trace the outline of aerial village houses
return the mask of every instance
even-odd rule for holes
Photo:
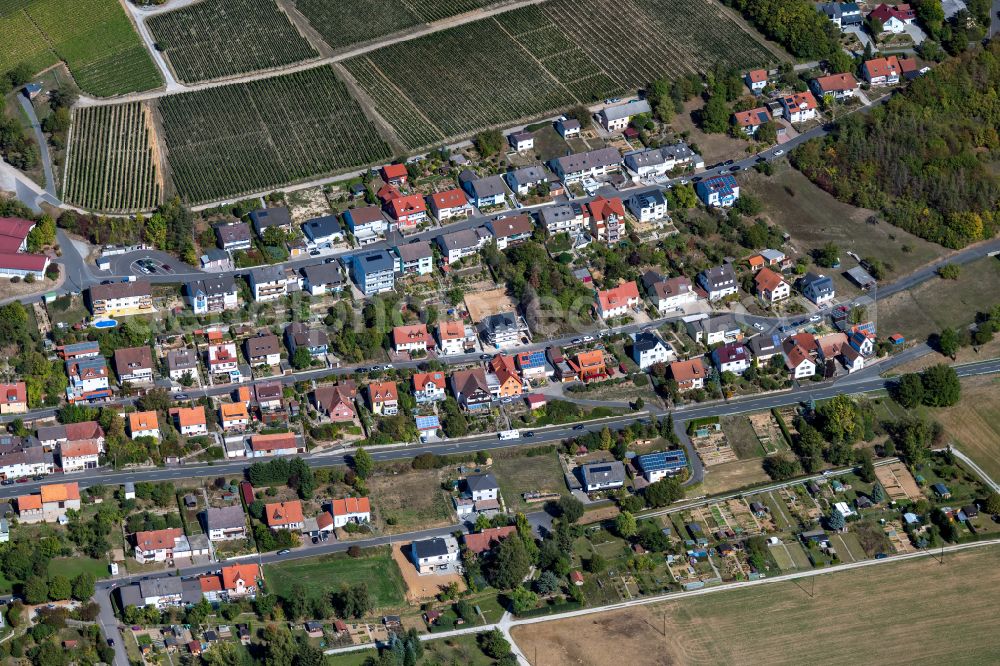
[[[266,504],[264,512],[266,525],[272,530],[279,530],[302,531],[304,524],[304,519],[302,505],[299,500],[291,500],[293,501],[270,503]]]
[[[184,348],[186,349],[170,350],[166,357],[167,361],[168,375],[171,380],[175,382],[180,382],[188,375],[195,384],[200,376],[198,371],[199,365],[198,356],[195,350]]]
[[[220,276],[186,283],[184,288],[190,306],[195,314],[199,315],[211,313],[215,313],[238,308],[239,304],[238,292],[234,278],[227,275]]]
[[[598,315],[605,320],[615,317],[620,317],[639,307],[641,300],[635,281],[628,281],[610,289],[597,292]]]
[[[250,416],[247,408],[245,404],[241,402],[234,403],[224,403],[219,406],[221,427],[226,431],[242,430],[248,427],[250,422]]]
[[[393,328],[393,346],[395,351],[411,353],[416,352],[424,353],[434,348],[434,340],[427,328],[427,324],[413,324],[415,325],[399,326]]]
[[[623,131],[629,124],[632,118],[638,115],[651,113],[651,109],[649,103],[645,100],[634,100],[623,104],[605,107],[598,112],[597,116],[599,124],[608,132],[616,132]]]
[[[353,256],[352,265],[352,274],[355,284],[364,295],[369,296],[393,290],[395,283],[394,279],[396,262],[390,253],[385,249]]]
[[[344,240],[344,232],[337,215],[326,215],[308,220],[302,226],[302,230],[308,241],[308,246],[312,249],[319,249],[328,248]]]
[[[633,194],[627,201],[628,208],[640,223],[647,223],[663,219],[667,217],[668,206],[666,198],[661,190],[657,189]]]
[[[482,322],[484,336],[487,342],[498,349],[504,349],[520,344],[523,336],[527,334],[527,324],[514,312],[503,312],[487,316]]]
[[[748,136],[753,136],[759,128],[759,127],[771,121],[771,115],[766,107],[760,107],[746,111],[734,112],[732,120],[734,125],[740,128],[741,131]]]
[[[250,439],[250,455],[255,458],[262,457],[284,455],[294,455],[300,452],[300,448],[297,443],[296,436],[292,433],[288,432],[286,433],[254,434]]]
[[[446,391],[447,381],[443,372],[437,371],[423,373],[415,373],[412,378],[415,401],[419,404],[423,404],[441,401],[446,398]]]
[[[782,97],[781,101],[784,108],[785,115],[791,123],[802,123],[816,118],[818,113],[818,104],[813,94],[807,91]]]
[[[88,291],[89,308],[94,317],[106,317],[111,318],[143,314],[150,314],[155,312],[152,297],[151,283],[144,281],[134,281],[91,286]]]
[[[539,220],[551,236],[560,233],[576,234],[580,232],[587,226],[588,222],[584,215],[584,209],[580,204],[572,203],[567,203],[544,207],[539,212]]]
[[[680,361],[676,361],[670,364],[669,368],[672,379],[676,382],[679,391],[683,392],[692,390],[703,389],[706,375],[706,370],[700,358],[690,359],[692,360]]]
[[[28,406],[26,382],[10,383],[0,384],[0,415],[15,414],[26,413]]]
[[[210,507],[203,512],[206,531],[211,541],[223,541],[245,539],[247,535],[246,518],[242,506],[238,504],[233,504],[225,507]]]
[[[258,563],[240,563],[234,565],[222,567],[218,573],[207,574],[198,578],[198,582],[203,598],[211,603],[223,601],[235,601],[241,599],[252,599],[256,597],[258,582],[263,580]]]
[[[579,181],[585,178],[595,178],[619,171],[621,167],[621,156],[617,149],[611,147],[607,147],[588,152],[574,154],[554,159],[549,163],[552,169],[562,182],[568,185]]]
[[[344,221],[351,233],[362,247],[375,242],[388,230],[388,222],[381,209],[377,205],[348,209],[343,214]]]
[[[256,233],[262,238],[266,230],[273,227],[281,230],[287,233],[292,231],[293,225],[289,209],[286,207],[281,206],[276,207],[254,210],[249,213],[249,219]]]
[[[384,207],[391,221],[390,227],[395,227],[401,230],[409,230],[414,228],[419,224],[427,220],[427,213],[426,206],[423,196],[418,194],[396,197],[387,203]]]
[[[483,178],[477,178],[473,172],[466,170],[459,175],[459,180],[464,190],[469,196],[474,206],[480,209],[497,207],[505,204],[507,189],[502,176],[494,175]]]
[[[719,266],[703,270],[697,277],[698,283],[705,290],[710,301],[717,301],[737,293],[739,288],[734,269],[731,264],[726,263]]]
[[[28,236],[35,226],[34,222],[25,219],[9,218],[0,218],[0,276],[11,278],[24,278],[30,275],[37,280],[43,279],[51,261],[48,255],[28,253]]]
[[[121,383],[128,382],[132,384],[151,384],[154,378],[154,369],[151,349],[147,346],[116,349],[114,353],[114,363],[117,376]]]
[[[643,285],[647,293],[652,299],[660,314],[682,309],[686,306],[697,301],[698,295],[689,279],[683,276],[665,279],[656,272],[649,271],[642,276]]]
[[[902,72],[898,58],[894,56],[881,57],[866,61],[862,66],[862,77],[872,86],[894,85],[898,83]]]
[[[150,437],[158,440],[160,436],[157,411],[143,411],[141,412],[133,412],[128,415],[128,429],[132,440],[142,437]]]
[[[451,391],[460,405],[467,410],[474,411],[488,408],[493,399],[484,369],[479,368],[455,371],[450,377]]]
[[[835,290],[834,285],[830,277],[809,272],[799,281],[799,289],[802,294],[816,305],[821,307],[833,301],[835,297]]]
[[[640,370],[644,371],[657,364],[664,364],[673,362],[678,357],[671,346],[665,342],[654,331],[638,332],[633,343],[633,359],[639,366]]]
[[[99,465],[100,454],[104,453],[103,438],[98,438],[79,439],[60,443],[58,448],[61,468],[64,473],[71,473],[91,469],[96,469]]]
[[[616,243],[622,238],[625,232],[625,210],[622,200],[617,197],[607,199],[601,196],[585,205],[590,221],[591,232],[595,239],[608,243]]]
[[[725,174],[708,178],[698,182],[695,187],[697,195],[706,206],[713,207],[731,207],[739,197],[739,186],[734,176],[730,174]]]
[[[711,356],[719,372],[732,372],[740,376],[750,368],[750,355],[746,346],[740,342],[733,342],[724,344],[713,351]]]
[[[546,183],[547,183],[548,177],[542,164],[513,169],[505,174],[506,181],[511,191],[520,196],[526,196],[533,190]]]
[[[313,399],[318,412],[332,423],[349,423],[358,420],[353,401],[356,394],[356,388],[346,383],[333,385],[317,387],[313,393]]]
[[[276,335],[270,334],[262,334],[246,339],[244,345],[247,358],[252,367],[268,366],[275,367],[280,365],[281,357],[281,344],[280,340]]]
[[[71,509],[79,511],[81,507],[78,482],[42,485],[37,494],[25,495],[17,497],[18,518],[21,523],[54,522],[64,522],[66,518],[66,512]]]
[[[459,188],[454,188],[433,194],[430,197],[432,215],[440,222],[467,217],[473,213],[473,207],[463,191]]]
[[[173,417],[175,425],[180,433],[185,436],[201,436],[207,434],[207,420],[204,408],[200,406],[196,407],[174,407],[169,410],[170,417]]]
[[[394,416],[398,414],[399,399],[397,386],[395,382],[389,381],[376,381],[369,384],[367,388],[369,403],[373,414],[384,416]]]
[[[810,82],[810,86],[815,94],[821,98],[825,98],[828,94],[835,100],[842,100],[856,95],[858,88],[858,82],[851,73],[842,73],[840,74],[832,74],[814,79]]]
[[[499,218],[488,223],[487,227],[494,237],[497,249],[502,250],[531,238],[534,226],[530,217],[524,214]]]
[[[433,272],[434,264],[434,254],[430,243],[426,241],[417,241],[393,247],[393,253],[396,258],[396,273],[406,276],[413,275],[427,275]]]
[[[342,499],[335,499],[331,502],[330,509],[333,519],[333,528],[341,528],[349,523],[358,524],[362,524],[370,522],[371,518],[370,500],[366,497],[350,497]]]
[[[109,369],[104,358],[85,358],[65,362],[69,384],[66,390],[67,400],[71,403],[100,400],[110,397],[111,393],[109,380],[110,376]]]
[[[381,177],[384,182],[395,187],[403,187],[407,185],[408,181],[408,172],[405,164],[390,164],[381,167]]]
[[[502,354],[497,354],[487,363],[490,371],[487,375],[487,382],[494,400],[522,395],[524,387],[523,381],[517,371],[513,357]]]
[[[245,222],[236,222],[217,225],[215,228],[217,239],[217,244],[220,249],[231,252],[242,250],[249,250],[251,246],[251,232],[249,227]]]
[[[306,349],[311,357],[321,357],[327,353],[329,342],[328,334],[324,328],[311,328],[302,322],[293,322],[284,330],[285,341],[290,353],[293,357],[297,350],[301,348]],[[280,363],[280,352],[278,358]]]
[[[337,263],[326,263],[306,266],[302,269],[303,279],[303,289],[313,296],[322,296],[328,294],[338,293],[343,290],[345,281],[342,271]]]
[[[440,569],[447,569],[449,565],[458,563],[460,555],[460,551],[457,540],[451,536],[446,536],[411,542],[411,558],[419,573],[423,575],[430,574]]]
[[[760,95],[767,86],[768,84],[768,72],[762,68],[761,69],[748,71],[744,78],[747,86],[753,94]]]
[[[877,20],[881,23],[883,32],[896,34],[904,32],[907,26],[914,24],[916,17],[916,11],[908,4],[889,5],[882,3],[869,13],[869,17]]]
[[[440,354],[447,355],[463,354],[474,351],[477,338],[475,329],[461,321],[452,320],[439,323],[437,330]]]
[[[758,298],[762,301],[768,303],[775,303],[790,297],[791,293],[791,287],[781,276],[770,269],[765,267],[759,270],[755,276],[754,280]]]
[[[482,226],[472,229],[464,229],[436,236],[435,241],[444,255],[445,261],[449,264],[453,264],[464,258],[477,255],[479,251],[489,243],[492,237],[489,230]]]

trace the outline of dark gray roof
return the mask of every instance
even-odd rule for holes
[[[517,329],[518,325],[516,313],[512,312],[505,312],[487,316],[483,321],[483,327],[488,331],[500,331],[504,330]]]
[[[599,113],[607,120],[618,120],[645,113],[650,113],[651,109],[649,103],[644,100],[634,100],[623,104],[606,107]]]
[[[645,351],[649,351],[661,345],[667,345],[658,335],[650,331],[638,333],[633,345],[636,350],[640,352]]]
[[[231,529],[245,527],[245,517],[243,509],[240,505],[231,505],[226,507],[216,508],[209,508],[204,512],[206,528],[210,531],[214,529]]]
[[[546,207],[541,210],[540,215],[541,220],[546,226],[575,218],[583,212],[579,204],[570,203]]]
[[[193,295],[199,293],[203,293],[207,296],[219,295],[233,293],[237,291],[235,281],[233,277],[229,275],[222,275],[222,276],[208,278],[187,283],[188,292]]]
[[[621,156],[618,150],[612,147],[607,147],[597,150],[560,157],[553,161],[559,170],[563,173],[573,173],[587,171],[591,169],[619,164],[621,160]]]
[[[507,191],[502,177],[498,175],[488,176],[488,177],[470,181],[467,183],[468,187],[472,194],[478,198],[482,198],[493,197],[500,194],[505,194]]]
[[[394,270],[395,262],[387,250],[380,250],[355,256],[355,263],[363,268],[366,274],[371,273]]]
[[[302,272],[304,276],[312,286],[330,284],[339,284],[343,282],[344,278],[339,266],[337,263],[310,265],[303,268]]]
[[[363,225],[378,221],[384,221],[385,217],[381,209],[376,206],[367,206],[347,210],[344,215],[348,214],[355,225]]]
[[[219,225],[215,227],[216,233],[219,240],[222,245],[244,241],[249,241],[251,236],[249,226],[243,222],[234,222],[236,223]]]
[[[629,207],[635,209],[647,208],[647,207],[664,205],[666,200],[661,190],[657,189],[652,189],[632,195],[629,199]]]
[[[523,184],[545,180],[547,176],[543,165],[533,165],[512,170],[507,175],[510,181],[514,183]]]
[[[445,251],[468,248],[478,245],[482,237],[490,235],[484,227],[480,227],[475,229],[465,229],[444,234],[435,238]]]
[[[712,287],[721,286],[736,280],[735,273],[731,264],[723,264],[723,265],[706,269],[702,273],[708,285]]]
[[[191,369],[197,367],[198,363],[198,357],[196,351],[189,349],[182,349],[178,350],[172,350],[167,353],[167,362],[169,370],[176,370]]]
[[[800,288],[804,290],[808,288],[820,294],[833,291],[834,287],[831,277],[810,272],[800,279]]]
[[[164,577],[148,578],[139,582],[139,588],[140,596],[144,599],[174,595],[183,593],[183,582],[179,577],[173,576],[166,576]]]
[[[329,215],[311,219],[305,222],[302,227],[303,231],[309,238],[314,240],[318,238],[342,233],[342,229],[337,215]]]
[[[433,251],[428,241],[418,241],[416,242],[396,246],[394,249],[401,260],[405,262],[414,261],[433,256]]]
[[[616,461],[587,464],[582,466],[581,471],[585,485],[594,485],[598,484],[605,485],[611,483],[624,483],[625,479],[625,470],[622,462],[615,460]]]
[[[418,560],[423,558],[444,556],[448,554],[448,545],[444,538],[437,537],[435,538],[412,542],[411,546],[414,557]]]
[[[249,217],[257,229],[262,231],[268,227],[281,226],[291,226],[292,222],[289,209],[285,207],[275,207],[250,212]]]
[[[263,283],[281,281],[285,280],[285,276],[284,269],[278,264],[273,266],[265,266],[252,269],[250,273],[252,279],[254,283]]]
[[[492,473],[487,473],[485,474],[473,475],[466,478],[466,485],[470,491],[476,491],[496,489],[499,487],[495,477]]]

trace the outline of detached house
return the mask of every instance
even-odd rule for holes
[[[383,166],[380,170],[381,178],[386,183],[398,187],[402,187],[406,185],[408,181],[408,172],[405,164],[391,164]]]
[[[219,406],[220,418],[220,422],[223,429],[229,431],[246,429],[250,422],[250,416],[246,405],[242,402],[224,403]]]
[[[441,250],[445,260],[449,265],[455,263],[466,257],[475,255],[490,242],[491,234],[485,227],[480,226],[473,229],[464,229],[436,236],[435,241]]]
[[[266,230],[273,227],[281,230],[287,233],[291,232],[293,225],[289,209],[286,207],[275,207],[251,211],[249,215],[250,220],[258,236],[263,237]]]
[[[128,423],[128,428],[130,436],[134,440],[140,437],[150,437],[158,440],[160,436],[157,411],[144,411],[129,414]]]
[[[628,208],[639,221],[645,223],[660,220],[666,218],[668,207],[666,199],[661,190],[657,189],[635,194],[628,198]]]
[[[592,350],[578,353],[569,363],[570,367],[581,381],[604,380],[607,376],[607,367],[605,361],[603,352],[600,350]]]
[[[357,418],[353,400],[356,395],[356,389],[353,385],[345,382],[337,385],[317,387],[313,393],[313,400],[319,413],[324,416],[332,422],[354,422]]]
[[[738,375],[742,375],[750,366],[750,355],[746,346],[740,342],[728,343],[716,348],[712,353],[712,358],[720,372],[732,372]]]
[[[437,334],[439,345],[439,354],[444,355],[451,355],[467,353],[475,350],[476,338],[476,332],[474,328],[461,321],[446,321],[438,324]]]
[[[250,270],[249,283],[255,302],[267,302],[283,298],[288,292],[288,280],[282,266],[266,266]]]
[[[267,366],[276,367],[280,365],[281,357],[281,342],[277,335],[270,334],[262,334],[247,339],[244,344],[246,356],[251,366],[256,367]]]
[[[786,360],[786,364],[794,379],[800,379],[810,377],[816,374],[817,366],[819,360],[819,347],[814,335],[807,333],[801,333],[783,340],[782,349]]]
[[[249,250],[251,246],[251,232],[249,226],[243,222],[235,222],[227,224],[222,224],[215,227],[218,247],[223,250],[234,252],[240,250]]]
[[[900,81],[901,69],[899,61],[896,56],[890,56],[888,57],[881,57],[866,61],[862,66],[862,77],[872,86],[895,85]]]
[[[770,113],[766,107],[759,107],[754,109],[734,113],[732,119],[733,124],[741,130],[746,136],[753,136],[760,126],[770,122],[771,118]]]
[[[149,346],[125,348],[117,349],[114,354],[115,370],[121,384],[127,382],[134,384],[151,384],[154,378],[152,354]]]
[[[104,399],[111,396],[109,380],[109,370],[104,358],[86,358],[66,362],[66,370],[69,381],[69,385],[66,390],[68,401],[72,403],[83,401],[91,401]]]
[[[883,32],[887,32],[895,34],[901,33],[905,31],[907,26],[913,24],[916,19],[916,12],[909,4],[889,5],[883,3],[879,5],[867,15],[868,17],[876,19],[881,23]]]
[[[575,203],[568,203],[544,207],[539,213],[540,223],[544,225],[549,235],[555,235],[563,232],[573,234],[583,230],[587,225],[588,221],[585,217],[583,207]]]
[[[15,382],[17,383],[0,384],[0,414],[17,414],[27,412],[27,390],[25,382]]]
[[[393,246],[393,253],[396,258],[395,272],[404,276],[413,275],[427,275],[433,272],[433,251],[429,241],[417,241],[406,244]]]
[[[763,301],[769,303],[774,303],[788,298],[791,294],[791,287],[781,276],[770,269],[765,267],[758,271],[754,278],[757,296]]]
[[[816,305],[821,307],[831,302],[835,299],[835,289],[831,278],[824,275],[820,275],[810,272],[799,280],[799,289],[802,294]]]
[[[641,301],[636,283],[632,280],[607,290],[598,291],[596,295],[598,315],[603,319],[624,316],[632,310],[639,307]]]
[[[302,270],[304,281],[303,288],[313,296],[320,296],[330,293],[338,293],[343,290],[345,279],[338,263],[334,262],[305,266]]]
[[[207,421],[205,412],[203,407],[199,406],[190,408],[176,407],[170,409],[169,414],[174,420],[175,425],[180,433],[185,436],[199,436],[207,434]]]
[[[545,356],[545,352],[542,350],[519,352],[515,357],[516,363],[522,377],[527,380],[543,378],[547,375],[547,366]]]
[[[359,245],[363,246],[377,241],[388,229],[388,223],[381,209],[375,205],[346,210],[343,214],[344,222],[358,241]]]
[[[198,578],[198,582],[204,599],[212,603],[223,601],[234,601],[240,599],[255,599],[259,581],[263,580],[258,563],[242,563],[223,567],[219,573],[205,575]]]
[[[242,507],[239,503],[219,508],[213,507],[208,508],[203,514],[206,531],[211,541],[223,541],[243,539],[247,538],[246,518]]]
[[[211,375],[223,375],[231,382],[239,382],[242,378],[242,373],[239,368],[239,359],[235,343],[229,342],[208,345],[206,352],[207,367]]]
[[[616,132],[624,130],[628,125],[633,117],[638,115],[651,113],[651,109],[649,103],[645,100],[634,100],[621,105],[607,106],[597,113],[598,121],[605,130],[609,132]]]
[[[332,524],[334,528],[339,528],[343,527],[349,523],[356,524],[362,524],[370,522],[371,518],[370,500],[366,497],[350,497],[342,499],[335,499],[331,502],[330,509],[333,520]]]
[[[423,404],[441,401],[446,398],[446,379],[444,373],[435,370],[435,372],[419,373],[415,373],[412,378],[414,394],[414,398],[418,404]]]
[[[746,84],[753,94],[757,95],[761,94],[768,84],[768,74],[766,70],[762,69],[748,71],[744,78]]]
[[[515,346],[521,343],[522,339],[528,332],[527,324],[514,312],[504,312],[487,316],[482,322],[483,334],[487,343],[499,349]]]
[[[511,190],[516,194],[522,196],[528,195],[531,191],[547,182],[547,175],[543,166],[539,164],[531,166],[514,169],[505,174],[506,181]]]
[[[456,371],[451,375],[450,380],[452,392],[461,406],[470,411],[475,411],[488,408],[492,402],[492,397],[484,370],[480,368]]]
[[[785,111],[785,116],[791,123],[800,123],[816,118],[818,105],[816,100],[812,93],[807,91],[786,96],[781,99],[783,107]]]
[[[451,536],[446,536],[411,542],[411,557],[417,569],[420,574],[429,574],[440,569],[446,569],[451,564],[458,563],[460,556],[460,551],[457,540]]]
[[[473,208],[463,191],[459,188],[453,188],[445,191],[433,194],[429,197],[432,215],[440,222],[467,217],[473,213]]]
[[[575,138],[580,136],[581,132],[581,125],[579,121],[575,119],[562,118],[556,121],[555,126],[556,130],[563,139]]]
[[[739,186],[734,176],[730,174],[725,174],[704,179],[695,185],[696,193],[705,205],[711,207],[731,207],[739,197]]]
[[[64,473],[68,473],[90,469],[96,469],[99,465],[99,457],[104,451],[103,438],[99,439],[87,439],[63,442],[59,446],[60,464]]]
[[[427,324],[415,324],[406,326],[398,326],[393,328],[393,346],[396,352],[426,352],[430,349],[434,349],[434,341],[427,328]]]
[[[810,86],[813,91],[818,97],[823,98],[827,95],[831,95],[836,100],[842,100],[856,95],[858,87],[857,79],[850,73],[841,73],[816,78],[810,82]]]
[[[222,276],[186,283],[185,290],[188,301],[194,313],[199,315],[239,308],[238,290],[233,276]]]
[[[661,177],[676,169],[685,167],[698,168],[704,167],[704,160],[696,153],[682,140],[675,144],[627,152],[624,156],[624,163],[626,168],[641,178]]]
[[[294,455],[300,452],[300,448],[297,443],[295,434],[290,432],[277,433],[253,435],[250,439],[250,455],[255,458],[271,456]]]
[[[270,503],[266,504],[264,513],[267,526],[272,530],[280,530],[301,531],[304,526],[304,519],[302,505],[299,500],[292,500],[294,501]]]
[[[653,300],[657,309],[661,314],[681,309],[686,305],[694,303],[698,300],[698,295],[689,279],[683,276],[666,279],[654,272],[647,272],[642,279],[647,292]]]
[[[121,282],[104,285],[96,285],[88,289],[88,299],[91,312],[95,318],[112,318],[143,314],[150,314],[156,311],[153,304],[151,283],[145,281]]]
[[[486,377],[493,399],[499,399],[517,396],[523,393],[523,382],[517,371],[513,357],[502,354],[497,354],[488,362],[489,372]]]
[[[510,133],[507,138],[512,149],[517,152],[525,152],[533,149],[534,145],[534,137],[530,132],[524,131]]]
[[[671,345],[665,342],[655,333],[650,331],[638,333],[635,337],[632,349],[632,358],[639,366],[640,370],[646,370],[657,364],[666,364],[675,361],[677,356]]]
[[[622,200],[616,196],[610,199],[600,196],[584,206],[590,219],[590,227],[592,235],[596,239],[610,244],[618,242],[625,235],[625,210]]]
[[[337,215],[327,215],[307,220],[302,226],[302,230],[308,241],[308,245],[312,248],[327,248],[344,240],[344,231]]]
[[[369,384],[367,388],[369,403],[373,414],[385,416],[395,416],[398,412],[398,390],[395,382],[387,381],[380,381]]]
[[[678,390],[682,392],[692,390],[703,389],[706,375],[706,370],[700,357],[691,360],[681,361],[676,361],[670,364],[669,368],[671,376],[678,386]]]
[[[385,209],[390,219],[394,225],[402,230],[410,229],[427,220],[426,204],[422,196],[418,194],[401,196],[394,199],[385,204]]]
[[[499,218],[489,222],[487,226],[495,239],[497,249],[502,250],[527,240],[531,238],[534,228],[531,218],[524,213],[512,216]]]
[[[705,290],[710,301],[717,301],[737,293],[739,289],[735,272],[731,264],[726,263],[703,271],[697,276],[698,284]]]
[[[479,179],[472,171],[463,171],[459,177],[463,189],[469,196],[474,206],[480,209],[504,205],[507,191],[502,175],[494,175]]]
[[[37,494],[17,496],[18,518],[21,523],[54,522],[64,523],[67,518],[67,511],[71,509],[79,511],[81,507],[78,482],[42,485]]]
[[[329,342],[328,332],[321,328],[311,328],[301,322],[294,322],[285,329],[284,334],[289,353],[293,356],[299,348],[305,348],[312,357],[320,357],[327,353]]]
[[[352,272],[355,283],[361,292],[367,296],[391,291],[394,287],[394,279],[396,262],[390,253],[384,249],[354,256],[352,262]]]

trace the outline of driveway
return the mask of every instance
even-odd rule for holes
[[[21,107],[30,120],[36,141],[38,145],[40,157],[42,162],[45,181],[45,191],[53,198],[57,198],[54,174],[48,145],[41,128],[40,123],[32,103],[23,93],[17,93],[17,97]]]
[[[914,24],[910,24],[905,27],[904,32],[910,36],[915,46],[919,46],[925,41],[927,37],[920,27]]]

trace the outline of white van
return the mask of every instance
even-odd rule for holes
[[[498,438],[501,440],[512,440],[520,438],[520,432],[517,430],[506,430],[498,432]]]

